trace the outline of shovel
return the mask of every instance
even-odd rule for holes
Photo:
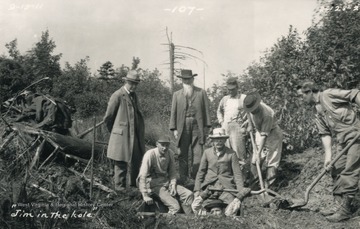
[[[254,139],[253,132],[253,127],[250,115],[248,112],[247,115],[249,121],[250,131],[250,135],[252,146],[255,152],[256,154],[258,150]],[[256,165],[256,167],[259,180],[259,182],[261,190],[265,190],[264,184],[262,176],[261,167],[260,169],[260,164],[257,160]],[[265,198],[263,191],[262,193],[261,191],[261,195],[264,200]]]
[[[322,171],[313,181],[307,188],[305,193],[305,197],[304,200],[294,200],[292,205],[287,208],[292,209],[299,208],[305,206],[308,202],[309,198],[309,194],[310,192],[313,188],[327,172],[338,160],[341,156],[345,154],[350,147],[357,141],[360,136],[360,132],[359,132],[352,141],[350,141],[348,145],[341,151],[338,154],[330,163],[327,168]]]
[[[262,176],[262,174],[260,166],[260,162],[257,161],[256,163],[256,167],[259,180],[259,182],[261,190],[257,191],[251,191],[251,194],[256,195],[261,194],[261,197],[268,203],[272,201],[270,201],[265,199],[265,194],[271,194],[276,197],[280,200],[287,204],[285,204],[285,206],[289,206],[289,203],[283,196],[276,192],[264,186],[264,182]],[[253,124],[249,113],[247,113],[248,121],[249,121],[250,133],[251,142],[254,150],[256,152],[258,151],[253,134]]]

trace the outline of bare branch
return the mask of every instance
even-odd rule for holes
[[[176,54],[180,54],[194,58],[199,60],[205,64],[207,66],[208,66],[206,62],[202,59],[198,57],[187,53],[181,52],[176,52]]]
[[[171,43],[171,41],[168,34],[168,28],[166,26],[166,35],[169,43]]]
[[[176,47],[184,48],[196,51],[202,54],[203,55],[202,51],[198,50],[194,48],[185,46],[177,45],[175,47],[176,50]]]

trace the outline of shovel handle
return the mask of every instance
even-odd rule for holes
[[[255,152],[256,154],[258,150],[257,148],[253,134],[253,127],[250,114],[248,113],[247,112],[247,117],[249,122],[250,130],[250,136],[252,145]],[[263,180],[260,166],[259,162],[256,162],[256,166],[259,179],[260,187],[263,191],[264,189],[264,184]]]
[[[285,198],[283,196],[276,192],[269,189],[261,189],[257,191],[250,191],[251,195],[257,195],[262,194],[266,192],[285,200]],[[233,192],[237,193],[240,191],[236,189],[227,189],[217,188],[209,187],[209,191],[214,191],[229,192]]]
[[[342,149],[330,163],[328,166],[328,168],[332,167],[338,160],[341,156],[343,156],[354,143],[358,140],[360,136],[360,132],[358,132],[358,133],[347,145],[344,149]],[[325,168],[313,181],[307,188],[306,190],[305,197],[305,203],[307,203],[309,199],[309,194],[312,189],[327,172],[327,171]]]
[[[232,192],[237,193],[240,191],[236,189],[229,189],[217,188],[209,187],[209,189],[207,190],[212,191],[228,192]],[[266,189],[262,189],[258,191],[251,191],[252,196],[253,195],[257,195],[263,193],[267,191]]]

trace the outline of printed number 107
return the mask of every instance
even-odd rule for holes
[[[188,15],[191,15],[192,14],[194,10],[204,10],[200,8],[197,9],[196,7],[191,7],[181,6],[179,7],[177,6],[175,7],[170,11],[173,13],[175,13],[177,11],[180,13],[184,13],[188,11]]]

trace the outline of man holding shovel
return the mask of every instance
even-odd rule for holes
[[[358,89],[347,90],[335,89],[328,89],[321,92],[314,82],[307,82],[303,83],[299,88],[299,92],[303,97],[305,103],[315,106],[317,112],[315,121],[319,131],[325,152],[324,166],[326,170],[330,171],[334,182],[333,194],[337,205],[336,209],[331,209],[327,211],[322,211],[322,214],[326,216],[327,220],[333,222],[337,222],[351,218],[351,203],[358,189],[359,176],[360,170],[360,140],[356,140],[344,154],[337,160],[332,168],[328,166],[331,162],[332,152],[332,142],[331,135],[335,133],[338,144],[338,149],[345,148],[355,137],[360,130],[360,120],[358,119],[356,111],[352,108],[352,104],[356,104],[360,107],[360,94]]]
[[[256,91],[250,93],[245,97],[244,102],[244,110],[249,113],[248,125],[254,126],[256,131],[256,138],[255,136],[256,144],[252,146],[255,148],[253,154],[251,163],[255,165],[258,162],[260,166],[265,162],[266,171],[266,175],[264,182],[265,188],[269,188],[270,185],[274,183],[280,162],[282,150],[282,144],[283,134],[281,128],[278,126],[274,111],[268,106],[264,103],[261,100],[260,94]],[[252,170],[252,174],[254,177],[258,177],[257,170],[253,165]],[[262,182],[260,180],[260,185]]]

